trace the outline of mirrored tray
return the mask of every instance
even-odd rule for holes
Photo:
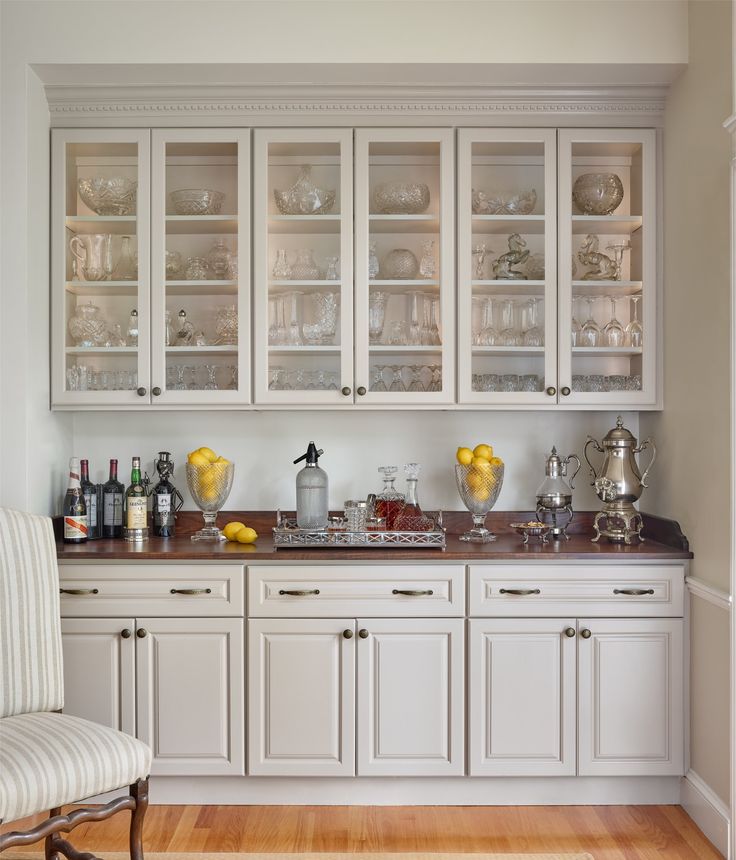
[[[273,541],[275,549],[292,548],[398,548],[417,548],[446,549],[446,532],[442,523],[442,511],[435,514],[435,528],[430,531],[415,532],[401,531],[340,531],[299,529],[295,520],[277,516],[277,524],[273,529]]]

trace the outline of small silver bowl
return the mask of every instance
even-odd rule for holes
[[[619,176],[613,173],[586,173],[577,177],[573,186],[572,197],[574,202],[580,211],[585,215],[604,216],[612,214],[621,203],[624,197],[624,190],[622,182]]]
[[[538,523],[512,523],[508,526],[523,538],[523,544],[528,544],[530,537],[538,537],[542,543],[547,543],[548,534],[550,530],[550,526],[540,522]]]

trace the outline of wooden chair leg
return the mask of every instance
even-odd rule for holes
[[[138,781],[130,786],[130,795],[135,801],[135,808],[132,813],[130,827],[130,860],[144,860],[143,847],[143,823],[148,804],[148,778]],[[46,858],[46,860],[54,860],[54,858]]]

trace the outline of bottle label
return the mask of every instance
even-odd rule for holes
[[[171,494],[157,494],[156,499],[157,512],[162,515],[168,515],[171,511]]]
[[[87,510],[87,521],[90,528],[95,528],[97,525],[97,496],[94,492],[89,494],[85,493],[84,497]]]
[[[64,516],[64,539],[86,539],[88,535],[87,520],[87,516]]]
[[[103,519],[104,526],[122,526],[122,520],[123,498],[122,493],[106,493],[104,496]]]
[[[127,501],[127,519],[126,524],[128,529],[139,529],[147,527],[147,498],[143,496],[141,497],[129,497]]]

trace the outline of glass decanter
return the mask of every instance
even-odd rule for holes
[[[126,332],[126,346],[138,346],[139,326],[137,309],[131,309]]]
[[[421,466],[416,463],[410,463],[405,465],[404,469],[406,476],[407,490],[404,502],[395,519],[393,529],[399,531],[431,531],[435,524],[431,518],[424,515],[419,504],[417,494],[417,484]]]
[[[178,314],[175,342],[175,346],[187,346],[191,345],[192,340],[194,333],[194,326],[187,318],[186,310],[181,309]]]
[[[286,249],[282,248],[277,250],[276,255],[276,260],[272,272],[274,280],[287,280],[292,278],[292,267],[288,262]]]
[[[375,516],[385,520],[385,526],[387,530],[392,530],[397,515],[404,503],[404,495],[395,489],[395,474],[397,470],[397,466],[382,466],[377,469],[383,476],[384,484],[382,492],[376,496],[375,505]],[[371,390],[376,390],[374,386]]]
[[[218,308],[216,316],[216,336],[215,345],[237,345],[238,341],[238,319],[236,305],[230,305]]]
[[[228,278],[232,262],[232,254],[225,241],[221,239],[217,239],[214,243],[207,256],[206,260],[214,275],[214,279],[224,279]]]
[[[112,275],[112,280],[135,280],[137,277],[137,262],[131,250],[131,237],[126,235],[121,237],[121,250],[119,258],[113,270]]]

